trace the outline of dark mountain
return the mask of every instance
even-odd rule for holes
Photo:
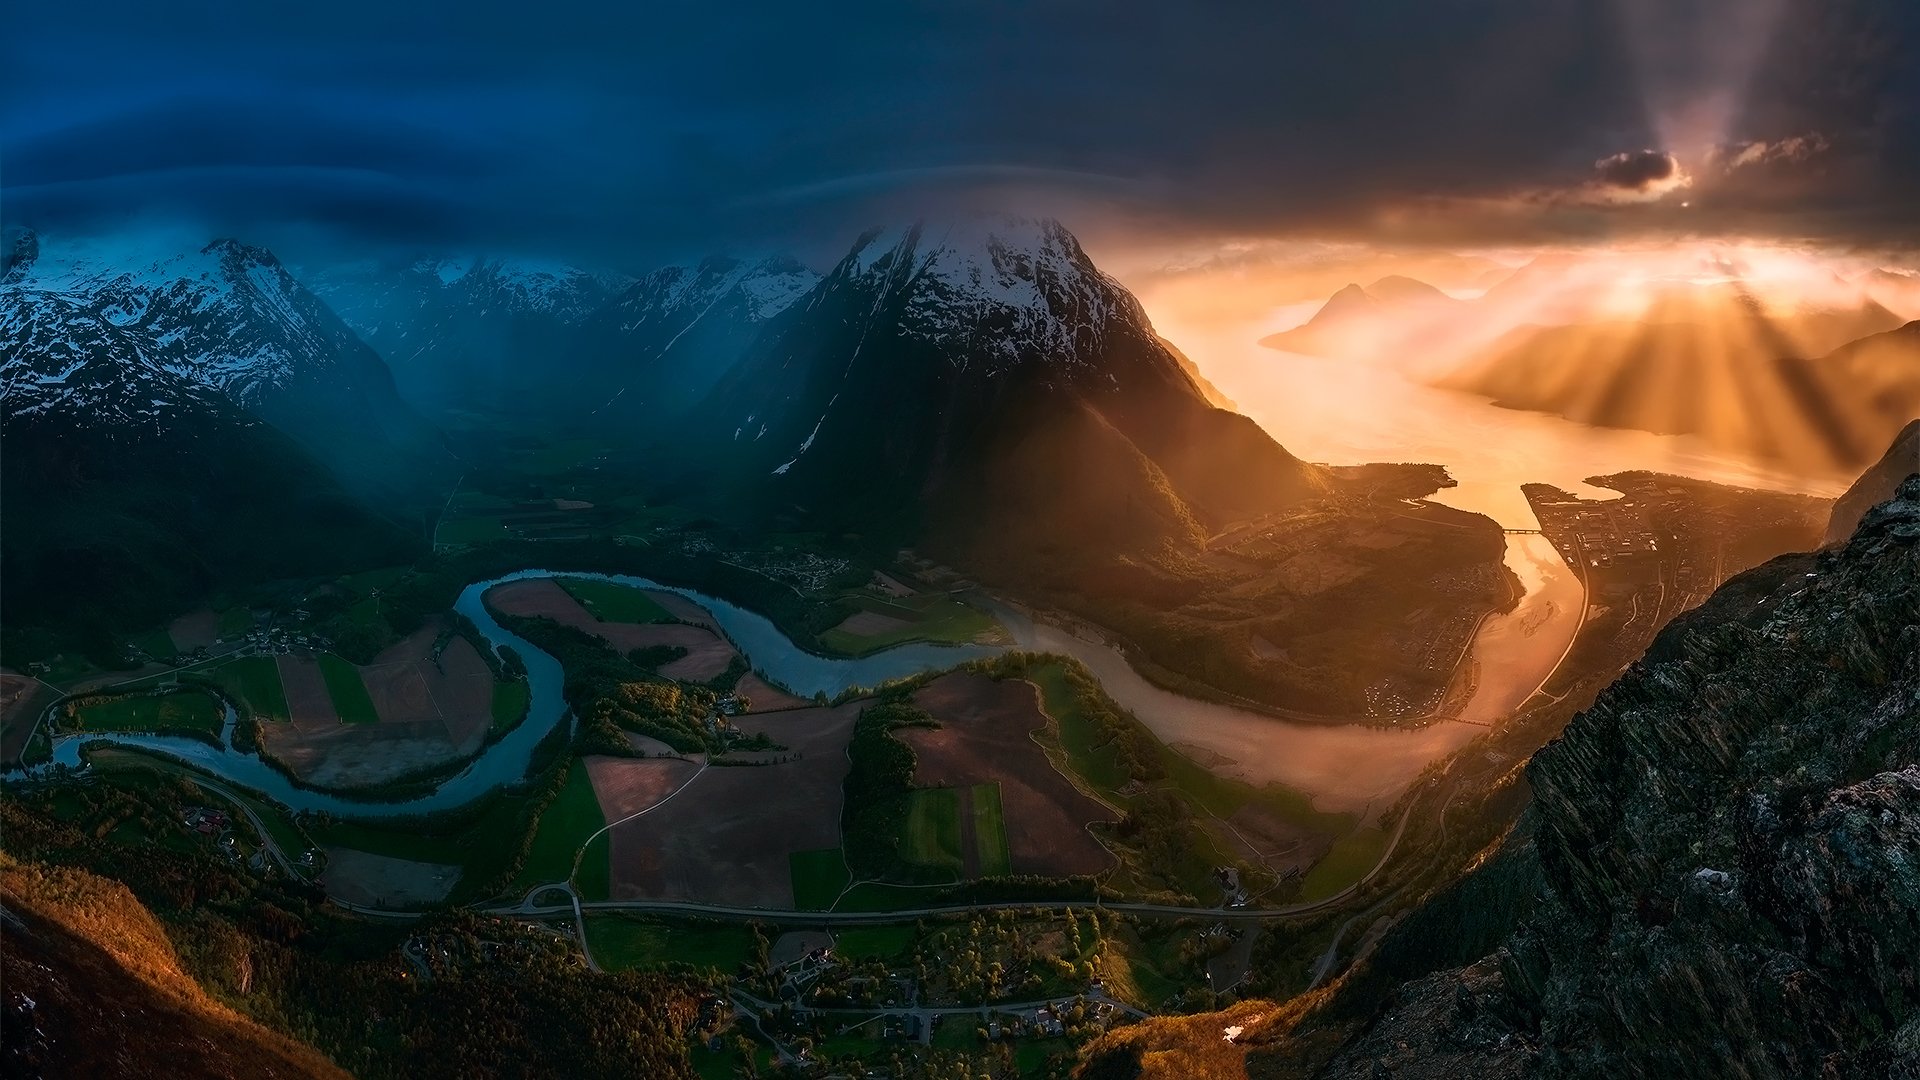
[[[133,403],[139,386],[165,376],[214,393],[291,436],[354,490],[383,497],[420,498],[450,482],[454,466],[436,431],[399,399],[385,364],[324,303],[298,283],[269,251],[223,239],[198,250],[141,250],[130,243],[55,245],[42,241],[10,267],[0,288],[5,314],[0,326],[0,375],[10,416],[54,409],[76,417],[89,414],[93,394],[118,395]],[[54,354],[105,365],[91,382],[58,379],[48,357]],[[165,409],[174,395],[162,391],[137,412]],[[114,424],[118,413],[98,412],[95,423]]]
[[[1365,287],[1353,283],[1336,292],[1305,325],[1260,339],[1262,345],[1279,350],[1310,355],[1367,359],[1389,358],[1413,346],[1428,327],[1462,310],[1464,305],[1433,286],[1408,277],[1395,275],[1382,278]]]
[[[1867,470],[1835,504],[1827,536],[1828,544],[1841,543],[1851,536],[1868,510],[1892,497],[1903,481],[1920,471],[1920,418],[1908,423],[1879,462]]]
[[[640,419],[657,425],[659,409],[687,409],[725,372],[764,322],[817,282],[818,275],[787,259],[749,263],[723,258],[658,270],[637,280],[543,261],[516,259],[423,260],[403,265],[368,263],[314,270],[315,289],[390,362],[406,399],[436,414],[476,412],[574,424],[593,422],[616,429]]]
[[[0,291],[0,331],[9,361],[0,370],[0,515],[7,523],[7,540],[0,562],[8,627],[53,626],[72,632],[151,624],[218,587],[394,561],[414,553],[411,533],[372,512],[323,466],[287,436],[235,405],[226,395],[164,368],[126,362],[144,354],[142,330],[86,309],[66,310]]]
[[[700,413],[714,471],[742,495],[803,509],[817,519],[931,536],[935,548],[985,561],[999,554],[1066,558],[1194,545],[1209,527],[1287,505],[1325,483],[1322,471],[1289,455],[1248,419],[1211,406],[1177,357],[1160,341],[1134,298],[1092,264],[1073,237],[1056,222],[1007,220],[868,232],[821,282],[767,326],[735,370],[719,383]]]
[[[1490,397],[1503,406],[1549,412],[1592,425],[1701,436],[1720,448],[1813,471],[1856,471],[1875,459],[1901,425],[1920,411],[1920,323],[1889,330],[1898,320],[1878,305],[1775,317],[1723,297],[1707,305],[1706,318],[1682,320],[1684,304],[1651,312],[1651,321],[1523,328],[1510,333],[1440,382],[1444,386]],[[1805,351],[1824,343],[1823,355]]]
[[[1301,1010],[1279,1011],[1272,1029],[1247,1032],[1249,1076],[1311,1075],[1324,1080],[1690,1077],[1902,1077],[1920,1073],[1919,1015],[1908,958],[1920,943],[1920,598],[1920,478],[1867,514],[1845,546],[1779,558],[1735,578],[1660,634],[1651,649],[1527,766],[1533,800],[1518,826],[1463,884],[1499,907],[1515,927],[1480,961],[1406,981],[1370,1019],[1342,1018],[1343,998],[1364,976]],[[1417,912],[1405,925],[1430,935],[1445,932]],[[1398,928],[1381,945],[1399,951]]]

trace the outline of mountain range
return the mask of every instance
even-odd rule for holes
[[[1920,324],[1908,323],[1876,297],[1896,299],[1910,279],[1884,270],[1852,282],[1825,281],[1794,302],[1766,298],[1767,286],[1723,274],[1631,276],[1632,265],[1563,255],[1541,257],[1495,282],[1478,297],[1461,301],[1412,279],[1392,278],[1339,290],[1307,323],[1260,342],[1283,351],[1392,364],[1422,382],[1491,398],[1501,406],[1544,412],[1592,425],[1700,437],[1718,448],[1813,473],[1856,471],[1870,463],[1905,422],[1920,414]]]
[[[776,257],[749,262],[716,256],[695,265],[665,267],[637,279],[525,258],[422,259],[402,264],[368,262],[312,269],[308,275],[316,291],[389,362],[405,395],[434,416],[461,412],[574,424],[591,422],[608,431],[649,416],[649,410],[684,409],[699,399],[764,323],[809,289],[819,276],[793,260]],[[617,408],[592,422],[612,402]]]
[[[320,571],[360,560],[390,561],[412,549],[408,508],[449,481],[454,463],[435,431],[398,397],[383,362],[267,252],[227,240],[195,248],[124,249],[49,245],[26,232],[13,237],[0,283],[0,420],[4,421],[5,582],[8,623],[13,628],[48,620],[105,625],[158,615],[227,582]]]

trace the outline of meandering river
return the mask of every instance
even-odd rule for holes
[[[1500,409],[1480,399],[1418,385],[1385,368],[1277,354],[1255,344],[1261,335],[1285,327],[1268,322],[1183,324],[1156,311],[1156,322],[1243,411],[1298,455],[1334,464],[1419,460],[1445,464],[1459,484],[1435,499],[1487,515],[1509,528],[1538,528],[1519,486],[1537,480],[1600,496],[1582,482],[1589,475],[1636,469],[1665,471],[1728,483],[1830,496],[1845,486],[1843,477],[1791,477],[1709,451],[1693,440],[1597,429],[1547,416]],[[1299,723],[1172,693],[1148,682],[1112,646],[1015,615],[1004,616],[1020,648],[1069,654],[1090,668],[1116,702],[1135,713],[1158,737],[1213,768],[1256,784],[1280,783],[1309,794],[1321,809],[1360,812],[1384,806],[1430,764],[1497,724],[1542,685],[1564,656],[1587,611],[1582,584],[1543,537],[1509,536],[1506,563],[1526,588],[1515,610],[1484,621],[1473,642],[1479,680],[1459,719],[1410,730]],[[498,625],[481,601],[485,591],[502,582],[553,574],[535,569],[469,585],[455,604],[494,646],[512,646],[527,663],[532,697],[527,720],[430,794],[401,802],[367,802],[303,789],[256,757],[174,736],[65,736],[55,744],[55,762],[77,765],[81,743],[98,739],[163,752],[292,806],[359,818],[422,814],[457,807],[523,778],[536,744],[568,717],[558,661]],[[947,667],[997,651],[985,646],[904,645],[854,660],[817,656],[799,647],[763,616],[698,592],[631,576],[578,575],[678,593],[701,605],[761,674],[801,695],[827,694]]]

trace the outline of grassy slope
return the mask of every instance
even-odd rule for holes
[[[155,1075],[154,1068],[172,1075],[230,1078],[265,1076],[343,1080],[347,1075],[311,1048],[268,1030],[212,998],[187,974],[164,929],[122,884],[75,869],[24,865],[0,853],[0,894],[9,909],[26,920],[27,931],[9,931],[5,978],[10,990],[33,996],[56,1049],[60,1071],[69,1075],[106,1077]],[[102,1017],[138,1017],[138,1022],[95,1022]]]

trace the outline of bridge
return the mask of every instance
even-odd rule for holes
[[[1507,528],[1502,531],[1508,535],[1543,535],[1543,531],[1539,529],[1529,529]]]

